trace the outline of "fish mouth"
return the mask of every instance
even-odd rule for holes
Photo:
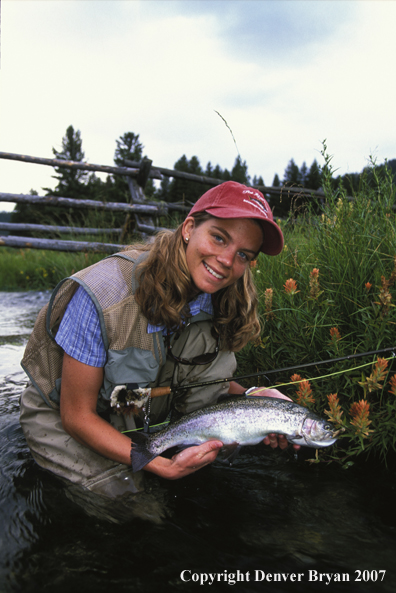
[[[319,448],[321,447],[325,447],[333,445],[336,441],[339,435],[345,431],[345,428],[341,427],[340,429],[328,433],[321,439],[320,440],[308,439],[311,445]]]

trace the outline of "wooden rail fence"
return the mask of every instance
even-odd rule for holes
[[[123,243],[128,228],[133,221],[133,231],[144,236],[154,234],[164,228],[155,226],[153,218],[168,215],[170,210],[188,212],[193,204],[186,203],[168,203],[148,200],[143,193],[148,179],[161,180],[165,177],[182,179],[211,186],[222,184],[224,180],[153,166],[152,161],[146,158],[139,162],[124,160],[125,167],[100,165],[24,155],[4,152],[0,152],[0,158],[28,163],[105,173],[124,176],[127,180],[131,199],[130,203],[107,202],[52,196],[39,196],[22,194],[0,193],[0,202],[41,204],[64,208],[83,208],[126,213],[124,225],[116,229],[97,229],[81,227],[66,227],[51,225],[37,225],[25,223],[0,223],[0,231],[19,232],[44,232],[91,235],[100,234],[109,234],[118,235],[118,243],[48,239],[8,235],[0,236],[0,246],[68,251],[75,251],[113,253],[121,250],[125,247]],[[272,195],[294,197],[323,197],[323,192],[295,187],[279,187],[255,186],[268,197]]]

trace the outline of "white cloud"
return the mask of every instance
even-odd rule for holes
[[[237,154],[230,132],[214,110],[219,111],[231,127],[243,159],[247,161],[250,175],[261,174],[269,185],[276,171],[281,177],[291,157],[299,164],[320,160],[321,141],[326,138],[340,172],[361,170],[372,151],[381,160],[396,157],[393,129],[395,93],[393,74],[395,3],[386,1],[348,2],[238,2],[98,1],[93,0],[41,1],[2,0],[2,61],[0,75],[0,151],[51,157],[53,145],[58,149],[68,124],[81,131],[86,158],[91,163],[112,164],[116,139],[128,130],[139,134],[147,155],[159,166],[170,167],[185,153],[189,158],[196,154],[204,167],[208,161],[231,169]],[[52,168],[0,160],[0,191],[19,193],[54,185]]]

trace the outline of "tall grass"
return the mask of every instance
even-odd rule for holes
[[[285,248],[280,256],[273,258],[260,256],[257,267],[253,270],[260,298],[260,311],[263,327],[261,342],[238,355],[241,374],[285,367],[346,356],[395,346],[396,312],[393,302],[396,276],[395,189],[390,171],[386,169],[380,173],[373,162],[353,200],[348,199],[343,188],[333,192],[330,157],[324,152],[326,166],[322,169],[326,203],[312,205],[303,212],[293,213],[284,228]],[[348,360],[299,370],[299,382],[308,379],[311,383],[292,383],[292,373],[280,373],[270,380],[283,385],[280,389],[315,411],[325,414],[346,430],[331,453],[323,449],[321,458],[346,460],[363,451],[378,453],[384,461],[390,452],[396,452],[396,375],[391,360],[378,362],[374,356],[356,361]]]
[[[53,289],[60,280],[83,268],[96,262],[103,258],[103,254],[73,253],[67,253],[28,249],[15,249],[3,247],[0,252],[0,290],[7,291],[48,290]]]

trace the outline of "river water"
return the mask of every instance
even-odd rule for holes
[[[150,475],[146,478],[146,492],[120,514],[112,513],[74,495],[53,476],[34,463],[18,422],[18,400],[27,378],[18,364],[38,311],[49,298],[49,293],[0,293],[0,593],[54,591],[61,593],[76,591],[114,592],[201,591],[203,582],[214,591],[249,591],[289,592],[323,591],[394,592],[396,584],[396,481],[393,472],[362,464],[346,470],[334,465],[310,464],[307,460],[315,451],[306,449],[295,458],[292,450],[273,451],[261,445],[244,449],[231,467],[216,463],[183,480],[167,482]]]

